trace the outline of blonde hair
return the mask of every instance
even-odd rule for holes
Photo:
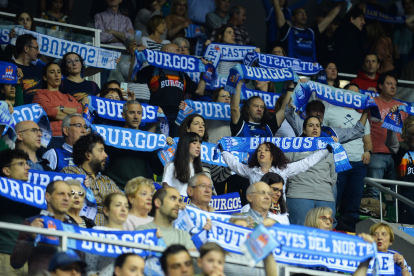
[[[334,213],[330,207],[323,206],[321,207],[317,207],[312,209],[308,212],[306,216],[304,225],[309,227],[318,228],[319,230],[319,217],[325,215],[325,213],[329,213],[331,215]],[[333,225],[331,224],[331,231]]]
[[[401,137],[402,139],[406,139],[407,137],[407,133],[408,135],[407,131],[410,127],[411,126],[414,124],[414,116],[410,116],[406,118],[403,123]]]
[[[188,4],[187,0],[173,0],[172,3],[171,7],[171,11],[170,14],[172,15],[176,15],[175,11],[176,5],[182,2],[185,2],[186,7],[186,11],[184,15],[183,16],[183,17],[188,18]]]
[[[152,180],[144,177],[139,176],[141,177],[136,177],[128,181],[125,187],[125,194],[127,197],[127,198],[131,197],[134,198],[137,191],[142,187],[148,187],[151,189],[151,193],[153,193],[155,189],[155,187]],[[132,206],[129,207],[132,208]]]
[[[375,231],[379,228],[384,227],[385,229],[388,233],[390,237],[390,241],[391,243],[394,242],[394,234],[392,228],[387,224],[382,222],[374,224],[370,227],[369,232],[370,235],[373,235]]]
[[[252,217],[249,216],[242,213],[234,213],[233,215],[232,213],[230,220],[229,218],[229,223],[235,224],[235,222],[240,220],[245,221],[248,223],[248,227],[250,228],[254,228],[254,222],[252,218]]]

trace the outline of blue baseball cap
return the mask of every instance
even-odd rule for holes
[[[18,80],[17,73],[17,66],[11,63],[0,61],[0,83],[13,84],[17,84],[17,78]]]
[[[69,249],[65,252],[60,252],[55,254],[52,258],[49,263],[49,271],[52,271],[62,266],[68,265],[72,263],[77,262],[81,268],[85,268],[87,265],[85,261],[81,259],[75,251],[71,249]]]

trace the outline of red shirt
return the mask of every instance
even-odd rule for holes
[[[366,76],[364,71],[359,71],[357,77],[350,82],[358,84],[359,88],[364,90],[368,90],[369,87],[377,88],[377,80],[379,75],[377,72],[374,79],[372,79]]]

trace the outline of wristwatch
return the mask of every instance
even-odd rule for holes
[[[64,110],[64,106],[60,106],[60,111],[63,112]]]
[[[369,151],[365,151],[365,152],[369,152],[371,156],[373,153],[370,149]]]

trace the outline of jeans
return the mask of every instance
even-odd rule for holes
[[[308,212],[312,209],[318,207],[326,206],[331,208],[333,212],[332,216],[335,217],[335,202],[323,201],[309,199],[305,199],[287,198],[287,204],[289,212],[289,219],[291,224],[304,225],[305,219]]]
[[[338,173],[338,180],[337,185],[338,191],[336,199],[336,204],[337,208],[340,207],[339,212],[340,210],[341,215],[348,215],[359,219],[359,207],[360,205],[364,187],[364,183],[363,179],[367,176],[367,166],[361,161],[358,162],[350,162],[352,169]]]
[[[371,157],[367,172],[367,177],[383,179],[395,180],[395,173],[394,162],[390,154],[377,154],[373,153]],[[379,190],[371,186],[367,185],[366,189],[363,195],[364,198],[370,198],[379,199]]]

